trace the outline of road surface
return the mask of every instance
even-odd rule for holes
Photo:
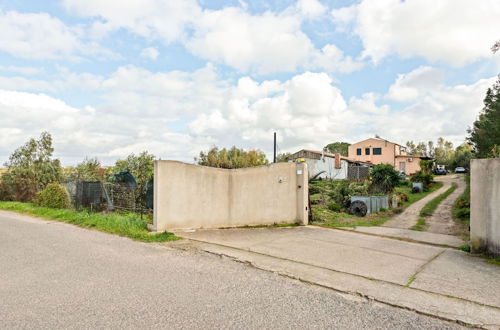
[[[226,259],[196,251],[184,251],[159,244],[147,244],[66,224],[47,221],[0,211],[0,329],[166,329],[247,328],[254,329],[271,328],[275,329],[294,328],[391,329],[459,329],[459,325],[335,292],[331,290],[297,281]]]

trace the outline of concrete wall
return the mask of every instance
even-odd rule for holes
[[[279,163],[266,166],[230,170],[194,165],[173,161],[155,161],[154,200],[154,221],[152,229],[156,231],[196,228],[213,228],[261,225],[271,225],[277,223],[291,223],[308,224],[308,176],[307,165],[303,163]]]
[[[471,159],[471,223],[470,221],[471,230],[470,234],[471,238],[471,246],[474,252],[488,252],[496,255],[500,255],[500,158],[493,159]]]

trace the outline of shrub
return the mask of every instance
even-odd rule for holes
[[[309,185],[309,194],[312,195],[320,193],[320,188],[316,186],[312,185]]]
[[[332,202],[327,205],[329,206],[327,206],[330,211],[336,212],[340,212],[342,208],[340,205],[335,202]]]
[[[33,202],[35,205],[40,206],[52,208],[60,208],[58,209],[67,208],[70,206],[70,201],[68,193],[64,187],[57,183],[49,183],[46,188],[39,192],[37,194]]]
[[[6,183],[0,183],[0,201],[13,201],[14,199],[13,191],[12,186]]]
[[[458,209],[455,213],[455,217],[463,220],[471,218],[470,217],[470,208],[460,208],[462,209]]]
[[[399,184],[400,178],[399,173],[395,170],[393,166],[388,164],[380,164],[373,167],[370,173],[370,175],[372,182],[368,190],[373,193],[387,193],[392,192],[395,186]]]
[[[416,173],[411,176],[410,181],[413,182],[422,182],[425,187],[429,187],[429,186],[433,181],[433,175],[422,171],[417,171]]]
[[[351,195],[367,195],[368,193],[369,183],[366,181],[362,182],[351,182],[349,185],[350,196]]]
[[[409,198],[407,194],[403,192],[398,192],[396,195],[398,200],[404,202],[409,200]]]
[[[350,207],[350,198],[351,196],[349,187],[349,183],[344,181],[345,182],[340,182],[334,186],[333,190],[330,192],[329,197],[336,203],[347,209],[348,208]]]

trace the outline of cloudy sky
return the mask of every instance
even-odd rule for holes
[[[0,0],[0,163],[5,162],[12,151],[28,139],[48,130],[54,137],[57,156],[67,165],[75,164],[85,157],[98,157],[106,165],[130,153],[147,150],[159,157],[191,162],[199,152],[212,146],[258,148],[271,155],[273,131],[278,132],[279,151],[295,151],[301,148],[319,149],[329,142],[342,141],[352,142],[376,135],[398,142],[432,140],[442,136],[459,145],[480,110],[485,92],[500,71],[500,54],[493,55],[489,49],[500,36],[500,0],[362,0],[358,1],[282,0],[119,0]]]

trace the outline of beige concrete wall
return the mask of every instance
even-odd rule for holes
[[[194,165],[173,161],[155,161],[154,200],[154,221],[152,229],[156,231],[196,228],[216,228],[261,225],[270,225],[278,223],[292,223],[307,224],[308,218],[308,180],[307,165],[303,163],[280,163],[257,167],[231,170]]]
[[[421,169],[420,164],[420,158],[415,156],[407,155],[403,155],[405,156],[396,156],[395,163],[396,161],[395,169],[399,171],[402,171],[401,164],[399,163],[404,162],[405,164],[405,172],[407,175],[411,175],[415,173]],[[412,161],[408,161],[411,157]]]
[[[500,157],[493,159],[475,159],[471,160],[471,218],[470,226],[471,246],[474,252],[488,252],[496,255],[500,255]]]

